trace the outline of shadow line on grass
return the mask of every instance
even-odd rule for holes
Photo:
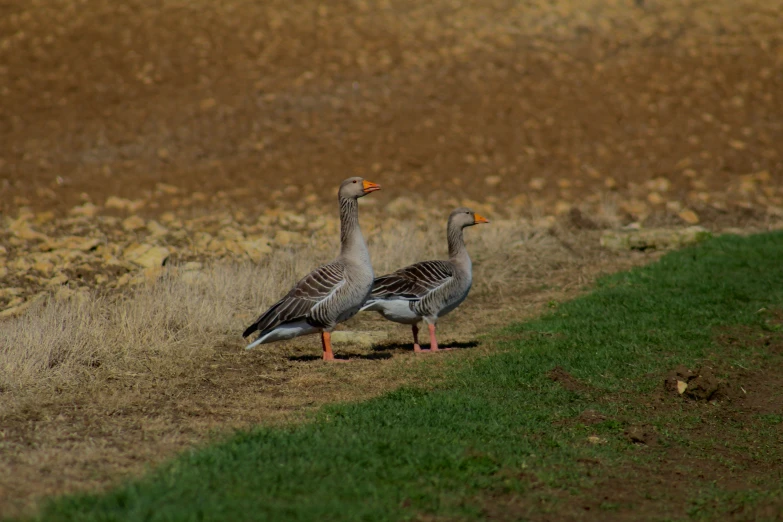
[[[373,346],[373,350],[376,352],[387,352],[397,350],[406,350],[413,352],[413,343],[386,343]],[[458,349],[458,350],[474,348],[478,347],[481,344],[477,341],[467,341],[463,342],[445,343],[442,348]],[[428,349],[429,345],[425,344],[421,344],[423,349]]]
[[[386,353],[371,353],[368,354],[335,355],[335,359],[344,361],[357,360],[386,360],[392,358],[392,354]],[[300,355],[287,357],[289,361],[300,362],[306,362],[319,360],[323,359],[321,355],[314,355],[309,354],[305,355]]]

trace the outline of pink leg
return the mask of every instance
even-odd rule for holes
[[[417,325],[413,323],[412,328],[412,330],[414,342],[414,352],[419,353],[422,351],[422,350],[419,343],[418,337],[419,329]]]
[[[429,333],[430,337],[430,351],[434,352],[439,350],[435,332],[436,328],[434,324],[428,324]]]
[[[430,350],[423,350],[424,353],[432,353],[452,350],[452,348],[439,348],[435,333],[436,327],[434,324],[429,324],[428,326],[430,338]]]
[[[347,360],[341,359],[335,359],[332,351],[331,342],[331,336],[330,332],[322,332],[321,339],[322,339],[323,355],[323,360],[331,362],[348,362]]]
[[[321,336],[323,352],[323,361],[334,361],[334,357],[331,346],[331,336],[330,332],[322,332]]]

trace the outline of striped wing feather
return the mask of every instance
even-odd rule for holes
[[[319,267],[299,281],[290,292],[261,315],[242,335],[246,337],[257,331],[264,332],[285,323],[297,321],[305,319],[315,327],[324,327],[317,320],[310,316],[310,312],[316,305],[324,300],[345,282],[343,264],[333,262]]]
[[[442,261],[425,261],[400,269],[393,273],[377,278],[374,283],[370,299],[382,299],[401,298],[413,300],[420,299],[434,289],[443,285],[454,276],[454,269],[449,263]]]

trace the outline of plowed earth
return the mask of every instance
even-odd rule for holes
[[[359,0],[342,3],[233,0],[212,1],[0,0],[0,211],[8,222],[24,212],[43,222],[67,218],[77,206],[92,202],[102,214],[122,213],[105,205],[110,196],[135,201],[134,212],[151,219],[170,211],[179,219],[211,212],[233,212],[235,220],[251,222],[263,211],[279,207],[301,212],[323,206],[333,213],[334,186],[348,175],[362,175],[383,185],[385,198],[407,197],[430,208],[478,202],[499,214],[559,215],[577,206],[591,215],[615,211],[623,222],[765,227],[780,222],[783,204],[783,2],[777,0],[678,1],[651,0],[465,1]],[[238,364],[239,352],[217,356],[197,378],[183,374],[181,388],[161,383],[162,394],[119,387],[98,398],[64,394],[11,411],[0,428],[6,482],[0,479],[0,514],[29,508],[40,495],[103,487],[204,437],[208,430],[282,418],[326,401],[354,399],[349,390],[390,375],[386,369],[368,369],[336,385],[334,371],[295,359],[300,353],[287,352]],[[564,298],[599,272],[643,262],[640,258],[612,259],[578,247],[574,252],[587,261],[557,275],[558,289],[518,295],[495,320],[532,314],[552,298]],[[484,295],[469,312],[495,301]],[[105,274],[109,283],[123,274]]]

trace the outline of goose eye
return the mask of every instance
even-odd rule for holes
[[[357,183],[357,180],[353,180],[353,183]]]

